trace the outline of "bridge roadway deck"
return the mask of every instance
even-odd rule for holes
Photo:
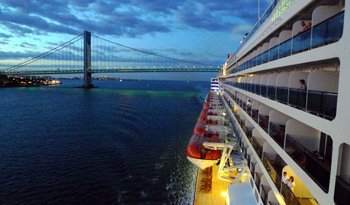
[[[92,68],[91,73],[130,73],[149,72],[218,72],[220,68],[119,68],[117,69],[93,69]],[[57,74],[81,74],[84,72],[83,69],[75,70],[57,69],[55,70],[36,70],[20,71],[16,71],[0,72],[0,74],[11,75],[36,75]]]

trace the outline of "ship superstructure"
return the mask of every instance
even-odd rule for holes
[[[347,129],[347,124],[350,120],[350,95],[348,81],[350,74],[350,38],[350,2],[342,0],[306,0],[302,1],[284,0],[275,0],[240,46],[237,52],[233,53],[226,62],[219,77],[219,83],[229,115],[234,119],[251,174],[251,185],[258,204],[350,204],[350,139]]]
[[[348,81],[350,77],[350,2],[343,0],[273,0],[269,8],[261,17],[250,33],[244,38],[238,50],[229,56],[219,75],[219,89],[221,102],[230,121],[235,135],[247,161],[248,183],[228,185],[228,204],[294,204],[298,205],[311,204],[350,204],[350,138],[346,128],[350,118],[350,95]],[[241,193],[252,193],[254,200],[244,201]]]

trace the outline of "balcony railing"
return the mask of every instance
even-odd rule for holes
[[[267,97],[273,100],[275,100],[276,91],[276,87],[274,86],[267,86]]]
[[[267,91],[267,87],[264,85],[260,85],[260,95],[266,97]]]
[[[242,64],[236,63],[237,66],[230,68],[230,73],[234,73],[265,63],[278,59],[286,57],[290,55],[298,53],[310,49],[336,42],[341,38],[343,33],[344,19],[344,11],[343,11],[335,15],[316,25],[310,29],[303,32],[297,35],[292,38],[287,40],[280,44],[271,48],[263,53],[253,58]],[[233,65],[233,63],[230,64]]]
[[[301,33],[293,37],[292,44],[292,53],[294,54],[305,51],[310,49],[311,43],[311,29],[307,29],[309,30],[304,31]]]
[[[268,51],[269,53],[269,61],[272,61],[278,59],[278,50],[279,46],[278,45],[272,48]]]
[[[252,142],[251,140],[252,145],[254,148],[260,159],[261,157],[262,159],[262,146],[258,143],[254,137],[252,137]]]
[[[335,191],[334,200],[337,205],[348,205],[350,200],[350,183],[346,182],[342,177],[338,176],[336,178],[336,182]]]
[[[267,131],[268,133],[268,128],[269,116],[267,116],[259,114],[259,123],[260,127],[264,129],[266,133]]]
[[[338,41],[342,36],[343,32],[344,16],[344,12],[342,12],[337,15],[336,15],[313,27],[312,36],[312,48],[318,47],[324,45],[325,45]]]
[[[287,104],[288,102],[288,87],[277,87],[276,90],[276,100],[282,103]]]
[[[297,199],[294,194],[286,184],[282,183],[282,186],[281,193],[283,196],[286,203],[286,204],[291,205],[301,205]]]
[[[308,111],[314,114],[319,115],[325,118],[330,119],[334,119],[336,114],[337,104],[337,100],[338,94],[336,93],[327,92],[319,91],[311,91],[309,90],[307,96],[308,94],[307,109]]]
[[[334,119],[336,115],[337,103],[338,94],[337,93],[321,91],[308,90],[308,91],[295,88],[291,88],[281,87],[270,86],[260,85],[260,91],[260,95],[267,97],[273,100],[276,100],[282,103],[287,104],[293,107],[304,110],[310,113],[330,120]],[[259,85],[256,84],[253,86],[258,87]],[[232,85],[236,88],[238,86]],[[250,112],[247,113],[250,114]]]
[[[252,115],[251,115],[253,120],[257,123],[258,123],[258,115],[259,117],[258,113],[259,113],[257,109],[252,109]]]
[[[248,127],[247,127],[245,131],[246,135],[248,138],[252,137],[252,129]]]
[[[267,204],[268,196],[267,190],[266,190],[265,186],[262,185],[260,190],[260,194],[263,204]]]
[[[250,171],[251,172],[254,179],[255,179],[255,175],[254,174],[255,170],[255,166],[252,162],[251,164]]]
[[[272,122],[270,122],[269,135],[274,139],[276,143],[278,143],[281,147],[282,148],[284,147],[285,133],[285,126],[283,125],[279,125]]]
[[[260,177],[258,173],[255,173],[256,177],[255,175],[254,181],[255,179],[255,184],[258,190],[259,190],[260,184]]]
[[[289,91],[289,104],[292,106],[296,107],[300,109],[305,109],[306,105],[306,92],[307,91],[294,88],[290,88]]]
[[[277,163],[270,160],[264,152],[263,156],[263,160],[262,161],[264,166],[269,174],[269,175],[274,183],[278,189],[280,189],[281,183],[281,174],[283,167],[278,165]]]
[[[290,136],[286,134],[286,141],[285,150],[294,161],[303,169],[325,192],[328,192],[329,187],[330,171],[330,163],[326,163],[325,161],[321,159],[316,156],[315,152],[310,151]]]
[[[282,58],[286,57],[291,55],[292,51],[291,49],[292,47],[292,39],[290,39],[285,41],[279,45],[279,52],[278,57],[279,59]]]

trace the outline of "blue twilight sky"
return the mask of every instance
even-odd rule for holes
[[[0,60],[18,59],[23,60],[54,47],[58,44],[66,41],[79,34],[84,30],[88,30],[97,35],[128,46],[138,48],[155,51],[163,55],[184,59],[208,62],[220,65],[225,61],[227,54],[236,50],[244,34],[250,30],[257,20],[258,6],[258,0],[131,0],[28,0],[24,1],[10,0],[0,0]],[[260,0],[261,9],[262,13],[269,4],[271,0]]]

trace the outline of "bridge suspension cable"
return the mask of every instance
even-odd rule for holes
[[[91,73],[105,73],[128,72],[207,72],[217,72],[220,67],[204,62],[200,62],[163,55],[156,52],[143,49],[135,48],[118,43],[93,34],[91,36]],[[41,54],[15,65],[11,64],[5,65],[0,62],[0,66],[4,67],[4,69],[0,69],[0,73],[12,75],[17,74],[27,75],[44,74],[66,74],[83,73],[84,61],[84,37],[83,33],[76,36],[70,40],[55,47]]]
[[[124,48],[129,49],[136,52],[142,53],[148,55],[154,56],[166,59],[181,62],[193,64],[209,66],[214,66],[211,64],[203,63],[201,62],[193,61],[182,59],[180,59],[163,55],[150,51],[139,49],[128,46],[103,38],[93,34],[91,35],[96,38],[110,43]]]
[[[56,53],[61,50],[68,47],[73,44],[82,39],[82,34],[79,34],[70,40],[64,43],[63,43],[56,47],[51,49],[50,50],[36,56],[21,63],[7,68],[1,70],[1,71],[6,72],[10,72],[34,63],[35,62],[36,62]]]

